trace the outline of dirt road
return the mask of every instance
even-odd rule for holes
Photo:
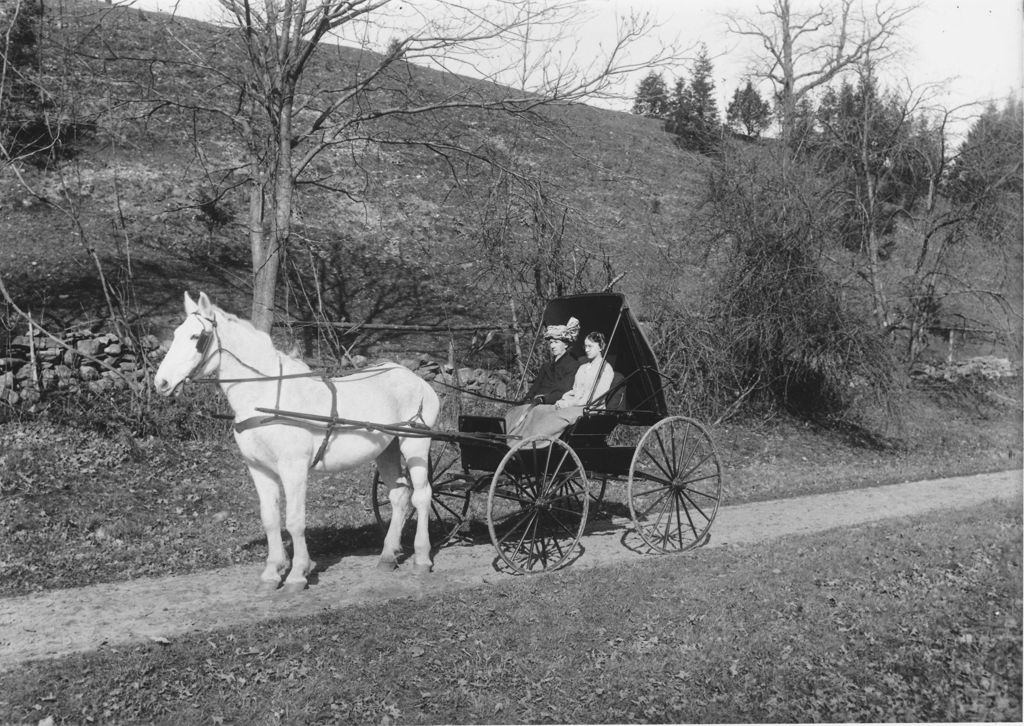
[[[472,587],[510,576],[495,571],[495,551],[488,545],[446,547],[437,554],[434,574],[419,578],[402,568],[393,574],[376,570],[376,554],[349,555],[322,572],[306,592],[293,597],[257,596],[254,592],[259,566],[247,565],[183,576],[138,580],[0,599],[0,670],[11,669],[24,660],[59,657],[71,653],[155,639],[171,640],[186,634],[282,616],[291,617],[358,604],[413,597]],[[992,500],[1005,500],[1009,506],[1022,507],[1022,471],[1006,472],[869,488],[721,508],[708,546],[742,545],[941,509],[965,508]],[[626,520],[584,538],[585,553],[572,567],[589,568],[629,562],[644,557]]]

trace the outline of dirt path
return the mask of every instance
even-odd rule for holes
[[[298,597],[257,596],[253,593],[260,568],[250,564],[184,576],[137,580],[0,599],[0,670],[11,669],[24,660],[58,657],[76,652],[155,639],[172,639],[190,633],[254,622],[268,618],[302,615],[358,604],[429,595],[479,585],[510,576],[495,571],[495,550],[489,545],[444,548],[436,557],[434,575],[419,578],[402,569],[392,574],[376,570],[376,555],[350,555],[319,574],[318,581]],[[721,508],[713,527],[710,546],[751,544],[790,535],[815,532],[942,509],[959,509],[997,499],[1022,507],[1022,471],[1007,472],[861,489]],[[625,521],[584,538],[585,553],[572,567],[590,568],[627,562],[644,557]]]

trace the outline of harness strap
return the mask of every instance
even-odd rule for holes
[[[236,433],[241,433],[245,431],[265,425],[275,423],[289,423],[287,420],[276,415],[264,415],[262,416],[255,416],[247,418],[234,424],[233,428]]]
[[[335,426],[335,422],[338,417],[337,402],[337,389],[332,379],[324,373],[322,380],[327,386],[331,393],[331,421],[327,424],[324,438],[310,466],[311,469],[321,462],[324,456]]]

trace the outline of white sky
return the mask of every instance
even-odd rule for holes
[[[900,88],[920,88],[928,84],[942,84],[933,100],[948,109],[966,103],[1005,99],[1011,92],[1022,95],[1022,40],[1024,25],[1021,0],[881,0],[894,6],[919,5],[905,21],[902,37],[906,46],[901,62],[889,68],[890,85]],[[582,0],[582,26],[572,34],[578,39],[576,61],[578,65],[615,36],[615,18],[632,10],[649,12],[661,22],[658,31],[642,43],[650,54],[658,45],[677,41],[682,48],[704,41],[712,58],[721,112],[744,77],[752,49],[748,42],[726,33],[722,12],[732,12],[756,18],[757,6],[767,7],[771,0]],[[216,0],[133,0],[136,7],[208,19],[219,9]],[[630,97],[643,73],[630,78],[619,91]],[[689,76],[689,67],[665,71],[669,84],[673,75]],[[594,105],[626,109],[627,103],[598,102]],[[407,3],[396,0],[396,9]],[[417,0],[417,8],[427,4]],[[645,50],[638,46],[639,58]]]

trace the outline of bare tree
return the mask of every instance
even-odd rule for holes
[[[218,0],[229,17],[230,37],[241,46],[241,64],[216,62],[206,49],[194,44],[188,48],[195,66],[210,75],[210,87],[234,89],[209,96],[201,110],[227,116],[244,141],[246,156],[244,170],[249,193],[247,229],[252,255],[253,285],[252,320],[257,327],[268,331],[273,321],[277,285],[283,258],[289,246],[298,184],[312,183],[331,188],[314,162],[327,151],[354,144],[417,145],[443,155],[476,152],[456,136],[427,131],[431,119],[467,110],[532,117],[544,106],[570,103],[610,93],[616,82],[637,70],[677,61],[681,54],[669,46],[637,62],[630,58],[630,48],[653,28],[649,15],[624,18],[603,57],[580,67],[570,59],[558,61],[552,48],[567,35],[570,15],[581,6],[576,0],[492,0],[487,4],[439,1],[415,5],[384,0]],[[331,57],[339,41],[368,49],[378,33],[387,33],[385,54],[362,53],[358,67],[336,75],[333,87],[315,87],[306,77],[316,61]],[[413,63],[443,70],[454,83],[431,93],[416,87]],[[518,89],[500,83],[511,74]],[[477,79],[454,75],[473,69]],[[524,50],[527,46],[542,49],[529,55]],[[495,59],[510,57],[507,66]]]
[[[735,16],[728,19],[728,31],[754,40],[761,45],[759,56],[751,70],[754,77],[770,81],[774,90],[783,139],[787,144],[793,139],[798,104],[816,90],[822,88],[845,71],[869,58],[878,63],[894,52],[893,41],[901,29],[902,23],[915,6],[897,7],[877,1],[870,9],[853,0],[839,0],[830,6],[822,1],[813,11],[794,10],[792,0],[771,0],[771,6],[752,19]]]

